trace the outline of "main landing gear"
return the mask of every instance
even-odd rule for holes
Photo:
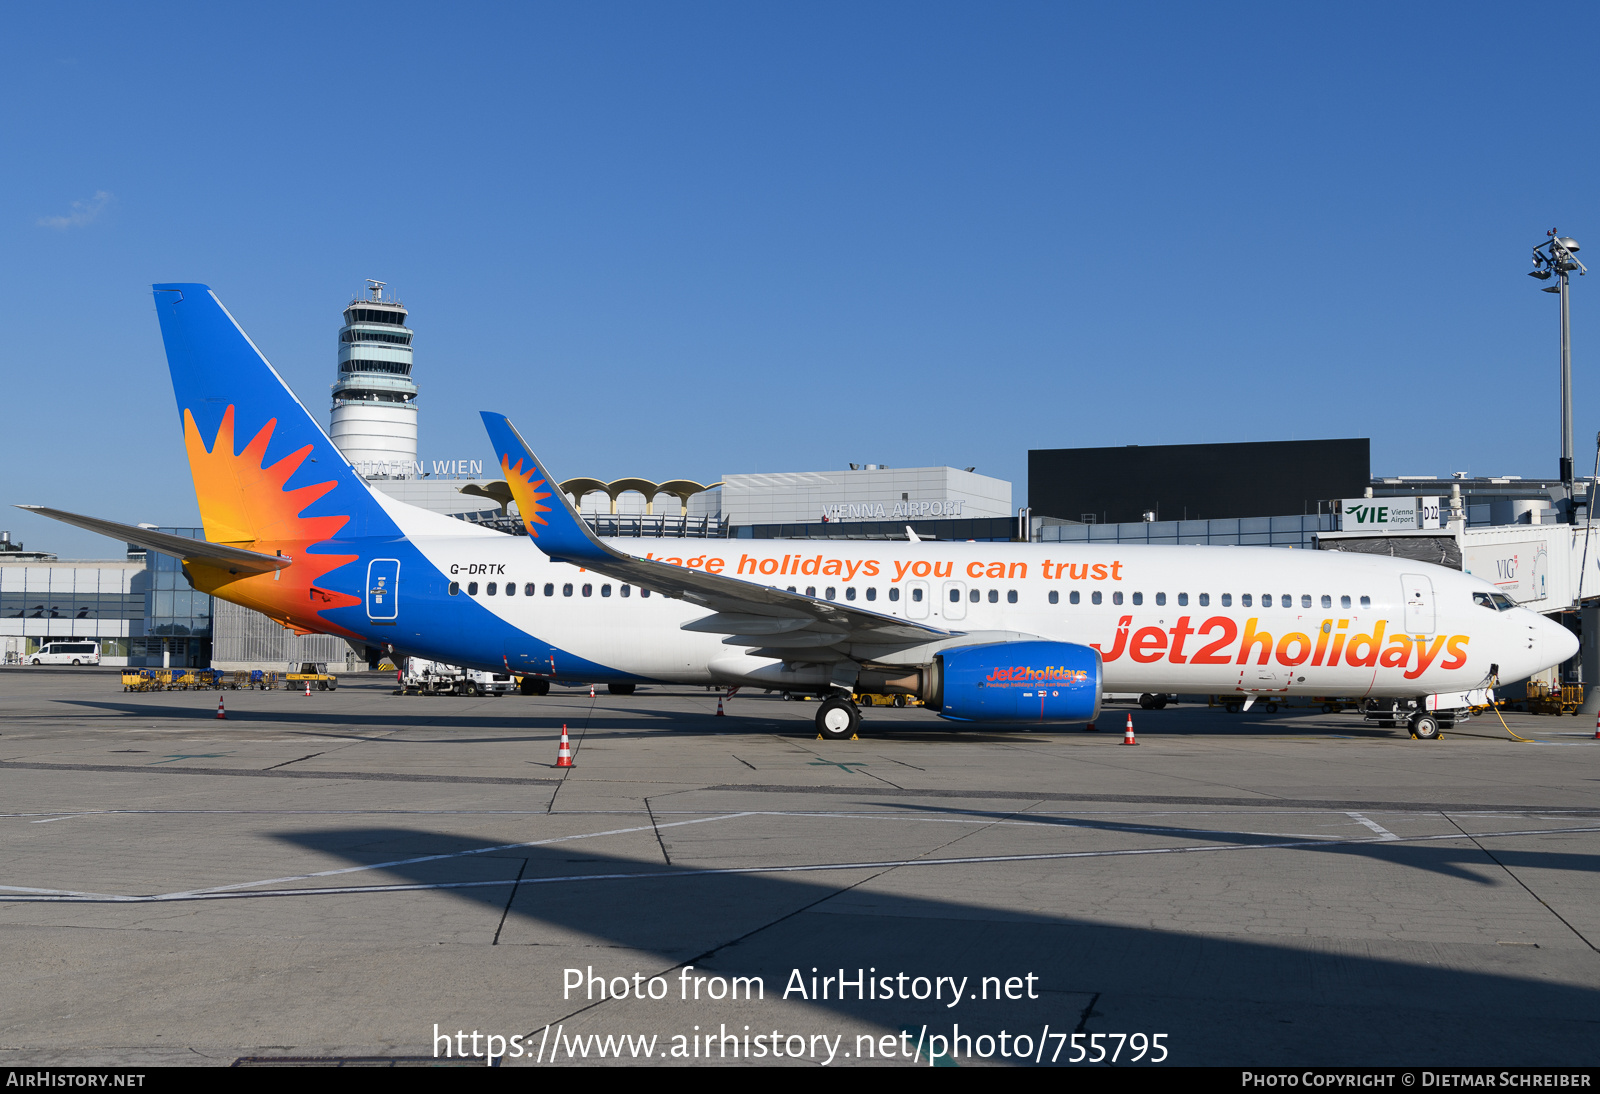
[[[836,741],[847,740],[856,734],[860,724],[860,714],[854,703],[849,697],[835,693],[822,701],[815,719],[818,733],[825,739]]]

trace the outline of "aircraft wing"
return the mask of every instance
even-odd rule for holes
[[[204,541],[35,505],[17,505],[21,509],[178,558],[184,561],[204,562],[232,573],[245,574],[266,573],[287,568],[294,560],[285,556],[268,554]]]
[[[761,647],[765,656],[783,656],[799,650],[845,644],[918,645],[958,633],[840,603],[771,588],[728,576],[627,555],[603,543],[585,523],[505,415],[481,412],[507,483],[517,503],[526,532],[547,556],[711,609],[717,614],[686,624],[686,630],[726,634],[727,645]]]

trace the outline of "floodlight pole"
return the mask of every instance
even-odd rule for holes
[[[1580,247],[1572,237],[1560,237],[1554,228],[1547,233],[1547,239],[1533,248],[1533,261],[1535,268],[1529,275],[1541,280],[1548,280],[1554,275],[1557,280],[1556,286],[1546,286],[1543,291],[1559,294],[1561,434],[1560,476],[1567,503],[1568,519],[1572,519],[1572,508],[1575,499],[1573,457],[1569,291],[1569,274],[1573,269],[1584,275],[1587,270],[1575,256]]]
[[[1560,472],[1563,486],[1569,499],[1573,498],[1574,478],[1573,427],[1571,387],[1570,322],[1569,299],[1569,277],[1566,268],[1558,271],[1559,283],[1559,302],[1561,393],[1561,449]]]

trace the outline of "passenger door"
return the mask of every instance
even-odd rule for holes
[[[369,620],[376,624],[396,624],[398,617],[398,578],[400,562],[394,559],[377,559],[369,563],[366,590],[366,607]]]
[[[1402,578],[1404,601],[1404,631],[1414,634],[1432,634],[1436,630],[1434,597],[1430,578],[1424,575],[1404,574]]]

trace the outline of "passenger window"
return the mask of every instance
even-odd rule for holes
[[[1092,604],[1099,605],[1102,603],[1102,592],[1097,590],[1092,592],[1091,599]]]
[[[1080,603],[1080,593],[1076,590],[1072,590],[1069,595],[1069,600],[1071,604],[1076,605]]]
[[[574,590],[574,586],[570,583],[565,583],[562,588],[562,595],[565,597],[572,597]]]
[[[478,583],[474,582],[470,582],[467,587],[468,596],[476,596],[478,593]]]
[[[1143,603],[1143,596],[1142,592],[1134,592],[1132,595],[1132,604],[1135,606],[1141,606]]]
[[[1351,597],[1347,595],[1343,595],[1340,599],[1340,607],[1343,609],[1349,609],[1352,605]]]
[[[1179,593],[1177,601],[1178,606],[1188,606],[1188,593]]]
[[[897,602],[900,598],[900,589],[892,587],[888,591],[888,599],[892,602]]]
[[[912,600],[915,602],[921,602],[923,598],[923,590],[920,588],[914,588],[912,591]]]
[[[847,601],[854,601],[857,596],[857,591],[855,587],[847,587],[845,593],[845,597]]]
[[[458,595],[460,590],[460,586],[458,582],[449,582],[448,595],[453,596]]]
[[[1252,607],[1253,603],[1252,594],[1241,594],[1240,600],[1241,606],[1247,608]]]
[[[790,586],[785,590],[790,593],[794,593],[797,591],[795,586]]]
[[[485,590],[485,595],[490,596],[496,595],[497,587],[497,583],[488,583]]]
[[[1325,594],[1321,596],[1321,607],[1325,609],[1332,609],[1332,596]]]
[[[1197,600],[1198,606],[1203,607],[1209,606],[1210,598],[1208,593],[1198,594]]]
[[[1018,599],[1018,594],[1016,590],[1008,590],[1007,595],[1007,602],[1010,604],[1016,604]]]
[[[953,603],[959,602],[960,598],[960,593],[958,589],[950,589],[949,600]]]
[[[1123,595],[1121,591],[1115,591],[1112,595],[1112,603],[1115,605],[1121,605],[1123,602]]]
[[[1302,608],[1308,609],[1312,607],[1312,597],[1308,594],[1302,594],[1301,603]]]
[[[641,598],[647,598],[651,596],[651,590],[644,588],[640,588],[640,594]]]
[[[1158,592],[1155,597],[1155,602],[1157,606],[1164,606],[1166,603],[1166,594],[1163,592]]]
[[[621,597],[626,598],[631,597],[631,586],[627,584],[620,585],[619,592]]]
[[[516,587],[515,583],[507,582],[505,589],[505,595],[510,596],[516,595]]]
[[[809,597],[816,597],[816,587],[808,586],[805,590],[805,595]]]
[[[867,601],[876,601],[876,587],[867,587],[865,595]]]
[[[1048,602],[1053,605],[1058,604],[1059,602],[1059,592],[1052,590],[1048,595]]]
[[[827,600],[832,601],[836,599],[836,591],[835,587],[826,587],[825,596]]]
[[[1291,608],[1293,605],[1293,598],[1291,594],[1282,594],[1280,598],[1281,607],[1286,608]]]
[[[981,598],[980,590],[974,589],[969,592],[969,600],[973,603],[978,603]],[[989,596],[989,601],[992,603],[997,602],[998,597],[996,591],[990,589]]]
[[[1360,599],[1360,605],[1362,609],[1368,609],[1371,605],[1371,600],[1369,596],[1362,596]]]
[[[1220,603],[1222,607],[1232,607],[1232,594],[1221,594]]]
[[[612,587],[608,584],[603,584],[601,587],[601,597],[610,597],[612,593]]]
[[[536,593],[536,585],[532,582],[525,584],[523,591],[525,596],[534,596]]]
[[[587,597],[591,597],[593,593],[593,588],[592,584],[585,583],[582,587],[582,596]]]
[[[546,583],[544,587],[544,594],[547,598],[555,595],[555,587],[553,583]]]

